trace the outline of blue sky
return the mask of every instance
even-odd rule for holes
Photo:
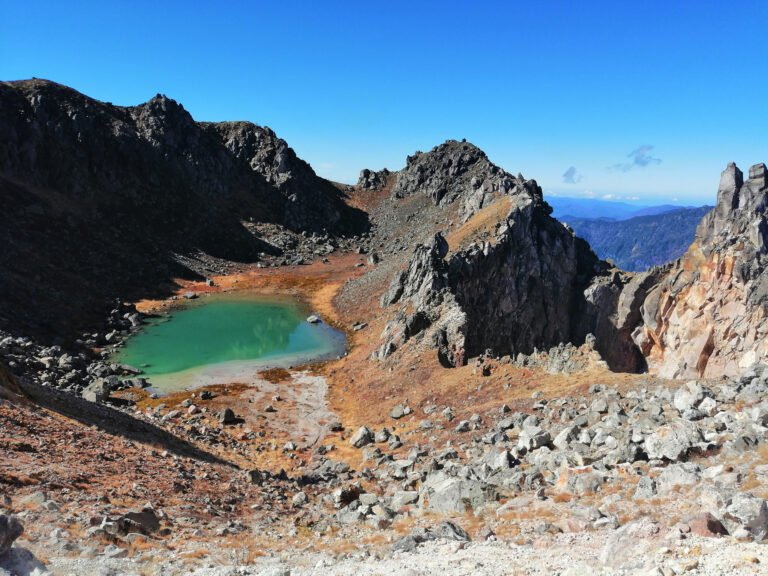
[[[493,161],[510,171],[534,178],[551,194],[694,203],[714,200],[719,174],[729,160],[743,168],[768,158],[767,1],[691,2],[486,1],[361,1],[183,2],[107,1],[49,2],[0,0],[0,80],[43,77],[69,85],[95,98],[127,106],[140,103],[160,92],[178,100],[199,120],[249,120],[272,127],[323,176],[352,183],[361,168],[403,167],[407,153],[428,149],[449,138],[465,138],[483,148]]]

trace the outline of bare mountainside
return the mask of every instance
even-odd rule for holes
[[[246,123],[197,123],[179,103],[160,94],[139,106],[121,107],[94,100],[68,87],[42,80],[0,83],[0,241],[4,247],[0,255],[3,279],[0,285],[0,325],[12,325],[53,336],[70,336],[73,326],[85,327],[96,311],[103,315],[107,298],[151,293],[176,276],[196,274],[187,263],[201,253],[233,262],[256,262],[265,254],[278,255],[282,250],[245,224],[271,223],[289,230],[350,235],[366,231],[366,215],[347,206],[338,187],[322,179],[269,129]]]

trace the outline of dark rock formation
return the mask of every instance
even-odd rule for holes
[[[490,162],[485,153],[474,145],[465,141],[448,140],[427,153],[418,152],[408,157],[406,167],[398,173],[397,180],[392,192],[393,196],[400,198],[417,193],[429,196],[436,205],[445,205],[461,200],[461,214],[465,219],[484,206],[496,195],[510,193],[517,183],[517,179]]]
[[[428,153],[409,156],[406,168],[398,174],[392,195],[427,194],[437,206],[459,203],[466,218],[506,194],[512,206],[504,222],[497,225],[491,240],[457,248],[446,260],[447,248],[439,235],[430,246],[417,246],[407,270],[396,277],[381,302],[385,306],[400,302],[403,306],[384,331],[384,343],[375,355],[382,359],[424,332],[430,332],[429,340],[444,364],[455,365],[491,350],[495,355],[530,355],[563,343],[581,345],[589,333],[595,335],[594,347],[613,370],[626,371],[648,370],[668,378],[734,375],[747,366],[768,360],[768,273],[768,171],[763,163],[752,167],[747,180],[733,163],[722,174],[716,208],[706,215],[697,229],[695,242],[679,261],[638,274],[621,272],[598,259],[587,244],[553,218],[536,182],[514,177],[490,163],[484,153],[466,142],[449,141]]]
[[[0,557],[8,553],[14,541],[23,534],[24,529],[22,524],[16,516],[0,515]]]
[[[258,126],[249,122],[223,122],[219,123],[201,123],[202,127],[223,142],[225,147],[241,162],[246,163],[284,196],[282,223],[293,230],[329,230],[339,232],[358,232],[364,228],[364,214],[349,209],[344,202],[340,190],[332,183],[318,177],[309,164],[297,157],[293,149],[270,128]]]
[[[550,216],[551,208],[543,201],[541,189],[535,182],[512,176],[489,163],[487,157],[470,144],[450,141],[428,153],[409,158],[408,167],[399,174],[394,194],[425,192],[436,202],[463,202],[471,210],[502,194],[509,195],[512,207],[491,241],[471,245],[454,253],[446,260],[448,246],[439,234],[431,246],[418,246],[414,252],[408,270],[398,276],[382,299],[382,306],[407,301],[410,314],[402,313],[385,329],[384,344],[376,355],[383,358],[430,325],[432,341],[444,365],[457,365],[488,350],[500,355],[528,354],[563,343],[582,344],[589,333],[598,332],[597,348],[612,367],[621,370],[638,370],[645,365],[630,337],[630,331],[614,319],[617,301],[628,278],[609,273],[608,265],[597,258],[587,244]],[[636,313],[640,302],[631,301],[632,312],[624,312],[625,317]],[[482,197],[480,202],[467,201]]]
[[[540,194],[540,188],[518,187],[514,193],[516,205],[507,217],[506,226],[500,230],[494,242],[471,246],[453,256],[449,264],[451,283],[457,300],[467,315],[467,355],[474,356],[490,348],[497,354],[531,353],[536,348],[546,348],[561,342],[582,343],[588,331],[583,328],[580,321],[587,308],[583,293],[593,276],[600,271],[602,265],[584,242],[574,237],[559,223],[548,216],[548,208],[538,196],[529,193],[531,189]]]
[[[392,173],[392,172],[385,168],[379,171],[374,171],[367,169],[363,169],[360,174],[357,185],[358,188],[364,190],[378,190],[383,188],[387,183]]]
[[[160,95],[137,107],[119,107],[91,99],[69,88],[47,81],[0,82],[0,245],[0,327],[44,335],[73,335],[77,327],[101,317],[109,298],[152,296],[155,289],[172,278],[191,274],[179,262],[179,256],[192,257],[202,253],[232,261],[256,261],[260,253],[276,251],[249,232],[242,222],[268,222],[298,229],[338,232],[365,227],[365,217],[344,205],[339,191],[318,176],[269,130],[244,123],[217,125],[196,123],[181,104]]]

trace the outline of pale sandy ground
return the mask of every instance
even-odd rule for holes
[[[352,557],[339,560],[323,554],[305,554],[298,552],[288,557],[266,557],[251,565],[212,566],[191,572],[175,571],[173,566],[142,567],[130,560],[55,560],[48,566],[54,574],[134,575],[139,574],[190,574],[197,576],[269,575],[274,576],[372,576],[382,575],[425,576],[463,576],[558,575],[563,576],[654,575],[675,574],[740,576],[768,574],[768,557],[765,544],[741,543],[726,539],[691,538],[675,545],[649,547],[645,541],[616,548],[606,545],[606,533],[584,534],[559,535],[548,547],[533,545],[522,546],[503,542],[461,543],[455,542],[425,543],[411,553],[400,553],[381,559],[371,556]]]

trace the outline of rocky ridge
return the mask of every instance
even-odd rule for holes
[[[365,226],[363,215],[349,209],[344,202],[340,188],[328,181],[319,178],[309,164],[299,158],[286,141],[278,137],[272,129],[247,122],[221,122],[217,123],[199,123],[204,130],[214,134],[237,159],[248,164],[253,171],[263,176],[268,184],[276,188],[286,199],[282,221],[288,227],[294,230],[316,231],[320,230],[360,232]]]
[[[373,171],[369,169],[363,169],[360,174],[356,187],[361,190],[380,190],[386,185],[390,177],[393,173],[386,168],[379,171]]]
[[[419,152],[407,157],[405,167],[397,173],[397,179],[392,191],[393,197],[400,198],[415,194],[425,194],[437,205],[447,205],[457,201],[461,203],[460,215],[464,221],[500,194],[509,194],[522,177],[515,178],[491,162],[483,151],[465,140],[459,141],[449,140],[426,153]]]
[[[594,335],[594,347],[615,371],[649,371],[667,378],[732,376],[766,357],[765,333],[766,301],[765,246],[768,230],[766,219],[766,170],[763,164],[752,166],[747,181],[732,163],[722,175],[717,205],[699,224],[694,244],[679,261],[635,275],[612,268],[593,254],[589,247],[553,218],[536,182],[509,176],[469,143],[450,141],[428,152],[409,157],[407,167],[397,174],[392,196],[402,198],[418,193],[428,196],[437,206],[459,203],[466,219],[501,196],[509,197],[512,207],[489,240],[449,249],[439,231],[432,243],[416,246],[406,270],[397,272],[382,300],[382,306],[400,305],[382,334],[382,344],[374,356],[382,360],[416,337],[433,347],[445,366],[456,366],[489,350],[496,356],[530,355],[560,344],[582,345],[589,334]]]
[[[620,293],[630,277],[614,270],[596,257],[587,244],[553,218],[536,181],[512,176],[489,163],[486,156],[469,143],[449,142],[427,153],[411,157],[406,169],[398,174],[393,192],[395,196],[420,190],[437,204],[461,202],[466,217],[503,196],[510,201],[510,209],[489,240],[456,248],[446,260],[450,249],[439,232],[430,246],[418,245],[406,270],[396,275],[382,299],[382,306],[401,304],[396,316],[384,331],[382,345],[376,356],[384,359],[405,343],[430,328],[426,337],[438,351],[441,362],[448,367],[463,364],[467,359],[490,350],[497,355],[529,354],[563,343],[583,344],[589,333],[597,335],[595,346],[612,368],[631,372],[643,367],[643,360],[616,314]],[[639,302],[628,298],[625,316],[634,318]]]
[[[42,80],[0,82],[0,130],[5,135],[0,145],[0,242],[6,247],[0,254],[4,280],[0,285],[0,326],[28,333],[62,337],[100,317],[115,296],[150,296],[175,277],[194,277],[197,271],[188,267],[191,261],[209,258],[251,263],[285,253],[256,226],[263,223],[289,232],[336,236],[360,234],[368,228],[365,215],[345,204],[341,190],[315,175],[271,130],[246,123],[198,124],[180,104],[160,94],[139,106],[123,107],[94,100],[70,88]]]

